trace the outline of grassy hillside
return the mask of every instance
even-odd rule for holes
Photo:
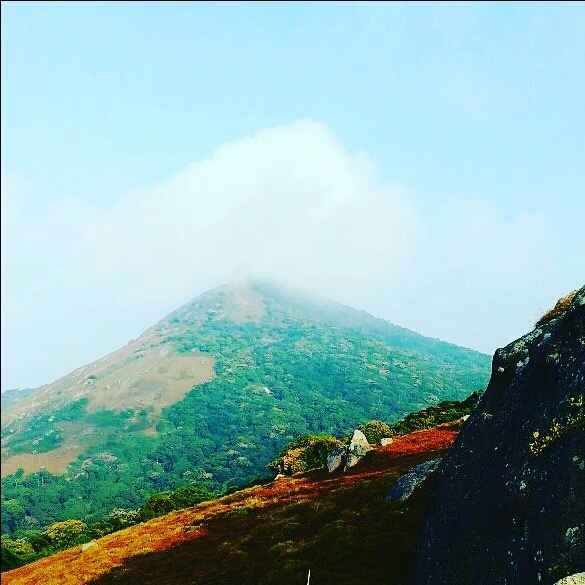
[[[35,393],[6,414],[2,443],[3,464],[13,464],[2,480],[2,531],[41,527],[66,518],[98,519],[114,508],[136,509],[153,493],[192,483],[220,492],[266,475],[266,466],[283,447],[298,435],[323,432],[344,435],[366,419],[383,419],[391,423],[410,412],[445,399],[457,399],[485,386],[491,361],[485,355],[425,337],[339,304],[311,299],[262,282],[240,287],[225,287],[209,292],[169,316],[127,347]],[[213,365],[213,371],[176,370],[175,364],[192,359]],[[166,367],[182,385],[177,391],[169,388],[167,379],[157,369]],[[15,461],[26,469],[14,473]],[[164,387],[153,387],[157,379]]]
[[[231,583],[257,585],[272,583],[292,584],[305,583],[310,568],[314,582],[325,584],[405,583],[410,570],[427,494],[423,488],[405,503],[387,503],[384,498],[399,476],[416,464],[442,455],[457,435],[457,430],[448,427],[417,431],[399,438],[389,446],[377,448],[348,473],[331,475],[321,471],[296,475],[244,490],[142,523],[99,539],[84,549],[78,546],[2,575],[2,585],[35,585],[40,582],[50,585],[120,584],[167,585]]]

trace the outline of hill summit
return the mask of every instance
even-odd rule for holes
[[[12,402],[2,415],[2,499],[12,501],[3,515],[3,530],[10,532],[22,526],[40,526],[63,518],[97,517],[115,507],[128,508],[139,507],[151,493],[189,483],[201,483],[221,492],[266,474],[266,466],[285,444],[302,434],[322,432],[344,434],[366,419],[396,420],[406,414],[445,399],[459,399],[485,386],[489,373],[489,356],[417,334],[352,308],[264,281],[247,281],[212,289],[170,314],[126,346]]]

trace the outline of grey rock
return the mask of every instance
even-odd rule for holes
[[[420,464],[416,466],[400,477],[394,485],[387,496],[385,501],[392,502],[401,502],[405,501],[412,495],[415,490],[439,465],[441,458],[437,458]]]
[[[346,470],[356,465],[367,453],[374,448],[369,443],[361,430],[355,430],[350,443],[347,456],[347,460],[345,466]]]
[[[356,429],[353,434],[350,444],[350,451],[363,452],[365,453],[372,449],[372,447],[369,443],[367,439],[362,431]]]
[[[330,473],[335,471],[344,465],[347,455],[347,449],[342,447],[334,451],[328,455],[327,460],[327,468]]]

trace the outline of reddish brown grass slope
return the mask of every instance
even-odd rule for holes
[[[385,503],[384,497],[397,478],[413,465],[442,454],[458,435],[455,427],[444,427],[415,432],[397,439],[390,445],[374,450],[349,473],[332,475],[322,472],[301,474],[244,490],[211,502],[173,513],[104,537],[84,551],[77,547],[3,574],[2,585],[78,585],[92,583],[103,585],[119,583],[149,585],[302,583],[310,567],[314,582],[343,584],[358,583],[404,583],[424,507],[424,495],[420,495],[401,505]]]

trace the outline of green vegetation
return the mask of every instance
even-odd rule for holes
[[[51,524],[45,530],[20,528],[13,526],[7,526],[13,536],[2,536],[2,570],[14,568],[61,550],[105,535],[170,512],[199,504],[234,491],[236,488],[226,489],[220,494],[202,483],[185,485],[173,490],[159,492],[151,495],[141,507],[134,509],[115,508],[104,517],[96,521],[69,519]],[[378,443],[381,438],[429,428],[438,424],[455,420],[471,412],[479,399],[479,393],[474,393],[462,401],[444,401],[435,406],[409,415],[392,426],[380,420],[373,420],[359,426],[372,444]],[[304,472],[325,467],[328,455],[349,441],[349,436],[339,438],[326,434],[308,434],[292,440],[268,466],[275,471],[289,475],[293,473]],[[3,520],[14,522],[14,518],[25,513],[22,504],[16,499],[4,500]],[[250,507],[234,509],[230,516],[247,516],[251,511]],[[257,478],[241,488],[264,483],[263,479]],[[18,474],[22,482],[22,474]]]
[[[87,526],[83,521],[73,519],[55,523],[48,527],[45,532],[47,537],[56,549],[62,549],[78,544],[78,540],[79,540],[87,529]]]
[[[478,402],[481,396],[480,392],[476,391],[462,401],[443,401],[438,404],[410,414],[400,421],[389,426],[394,434],[404,434],[419,430],[431,428],[447,422],[453,421],[467,415],[471,414]]]
[[[37,530],[56,522],[78,517],[91,526],[106,520],[113,509],[137,510],[155,493],[173,491],[186,484],[223,494],[266,473],[266,465],[292,441],[304,434],[346,436],[363,420],[385,420],[390,425],[407,414],[442,400],[463,398],[472,389],[483,389],[489,376],[489,356],[424,337],[346,307],[285,296],[281,291],[265,286],[257,289],[262,295],[263,313],[257,321],[238,323],[221,316],[223,297],[218,293],[207,295],[180,310],[160,325],[163,347],[182,352],[205,352],[215,357],[215,378],[195,387],[181,400],[156,415],[147,408],[140,410],[88,412],[86,401],[80,400],[22,423],[14,423],[3,429],[4,455],[45,452],[73,441],[85,449],[61,476],[43,470],[27,475],[20,471],[2,478],[2,533],[15,537],[21,530]],[[322,440],[303,464],[311,466],[324,455]]]
[[[9,570],[70,547],[81,544],[178,509],[186,508],[217,497],[215,493],[204,487],[188,485],[169,492],[164,492],[152,495],[140,509],[115,509],[102,519],[90,524],[77,519],[70,519],[54,523],[42,530],[36,529],[17,529],[12,536],[3,535],[1,543],[1,570]]]
[[[357,426],[362,431],[371,445],[379,445],[382,438],[402,435],[421,430],[432,428],[440,424],[453,421],[471,413],[482,395],[478,392],[474,392],[463,401],[444,401],[436,405],[408,415],[392,425],[380,420],[372,420]],[[328,455],[340,447],[349,444],[350,436],[339,437],[323,434],[302,436],[290,442],[268,466],[275,471],[287,475],[326,467]]]
[[[294,473],[303,472],[324,467],[327,462],[327,457],[334,451],[343,445],[342,441],[330,435],[322,434],[317,435],[309,435],[303,436],[291,442],[286,448],[282,450],[279,456],[269,464],[269,467],[279,473],[289,475]]]
[[[214,498],[215,494],[205,487],[192,485],[182,487],[170,492],[162,492],[154,495],[149,498],[142,508],[140,515],[141,519],[146,520],[168,513],[174,510],[190,507]]]
[[[364,434],[369,443],[373,445],[380,444],[382,438],[391,437],[397,433],[385,422],[377,420],[372,420],[358,427]]]
[[[6,451],[11,454],[26,453],[43,453],[59,447],[63,441],[63,435],[59,428],[60,424],[79,420],[84,414],[88,399],[82,399],[71,403],[51,413],[44,413],[36,416],[29,420],[25,428],[20,428],[16,422],[2,430]]]

